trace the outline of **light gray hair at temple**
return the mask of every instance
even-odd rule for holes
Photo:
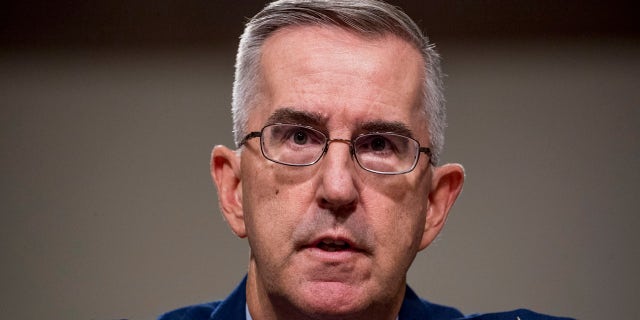
[[[415,22],[400,9],[384,2],[375,0],[363,0],[359,1],[347,0],[282,0],[273,2],[268,5],[248,22],[240,39],[236,60],[232,102],[232,110],[235,141],[237,148],[247,131],[247,122],[259,90],[261,48],[267,38],[277,30],[288,26],[311,25],[322,25],[337,26],[357,33],[367,37],[378,37],[390,34],[397,36],[414,45],[421,53],[424,60],[425,76],[423,88],[423,106],[427,116],[433,162],[437,164],[444,144],[444,130],[446,126],[446,115],[439,55]]]

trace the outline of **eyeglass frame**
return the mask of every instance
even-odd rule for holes
[[[419,141],[411,137],[391,132],[370,132],[359,135],[351,139],[331,139],[324,133],[315,128],[304,125],[292,123],[271,123],[266,125],[259,131],[254,131],[247,134],[245,136],[239,143],[239,147],[244,146],[248,140],[255,138],[260,138],[260,149],[263,157],[272,162],[288,166],[299,167],[311,166],[319,162],[324,156],[328,152],[329,144],[333,142],[338,142],[345,143],[349,145],[350,154],[360,168],[366,171],[378,174],[387,175],[393,175],[406,174],[416,169],[421,153],[425,153],[428,157],[429,164],[436,166],[432,159],[432,152],[430,147],[422,147]],[[281,162],[273,159],[267,156],[264,151],[263,132],[266,128],[276,125],[297,126],[303,128],[312,130],[321,134],[325,139],[323,150],[321,154],[313,162],[302,164],[294,164]],[[415,141],[418,147],[418,151],[411,167],[405,171],[395,172],[383,172],[370,169],[367,168],[362,165],[356,154],[354,144],[356,140],[364,136],[374,135],[377,134],[389,134]]]

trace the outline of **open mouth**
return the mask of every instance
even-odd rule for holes
[[[329,239],[325,238],[318,242],[316,246],[315,247],[324,251],[333,252],[349,250],[351,250],[352,246],[348,243],[345,241],[341,240]]]

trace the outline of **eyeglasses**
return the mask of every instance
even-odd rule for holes
[[[248,133],[240,143],[241,147],[249,140],[260,136],[261,152],[266,159],[281,164],[292,166],[309,166],[318,162],[327,151],[330,143],[337,142],[349,144],[351,154],[362,169],[375,173],[390,175],[407,173],[415,169],[421,152],[427,154],[432,165],[430,148],[420,146],[419,142],[409,137],[393,133],[374,133],[362,134],[351,140],[343,139],[330,139],[323,133],[311,127],[293,124],[278,124],[266,125],[261,131]]]

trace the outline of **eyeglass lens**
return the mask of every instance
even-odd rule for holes
[[[298,125],[282,124],[273,124],[265,127],[262,132],[262,151],[267,158],[273,161],[284,164],[298,166],[310,165],[318,161],[324,153],[327,143],[332,142],[323,133],[312,128]],[[356,137],[352,142],[352,147],[356,160],[361,167],[367,170],[380,173],[400,173],[412,170],[417,160],[419,146],[418,142],[408,137],[391,133],[371,133]]]

